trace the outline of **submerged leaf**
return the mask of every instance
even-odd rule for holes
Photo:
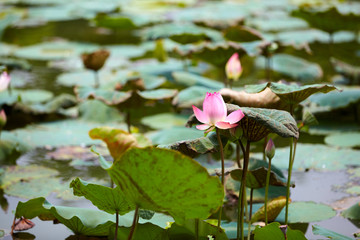
[[[129,201],[141,208],[152,210],[158,212],[164,212],[172,215],[177,222],[182,223],[188,219],[196,218],[205,219],[219,208],[222,203],[224,195],[223,189],[218,178],[209,176],[205,168],[192,159],[174,151],[164,149],[150,148],[139,149],[135,148],[131,148],[117,161],[107,171],[113,180],[125,193]]]

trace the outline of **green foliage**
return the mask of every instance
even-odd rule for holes
[[[335,232],[322,227],[318,225],[313,225],[312,228],[313,234],[315,235],[319,235],[329,238],[327,239],[340,240],[350,240],[353,238],[350,238]]]

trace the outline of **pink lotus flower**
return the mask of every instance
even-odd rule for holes
[[[241,110],[237,110],[228,115],[227,114],[227,110],[226,105],[220,93],[207,93],[205,98],[203,102],[203,111],[192,105],[195,116],[199,122],[204,123],[201,125],[197,125],[196,128],[200,130],[205,130],[210,131],[216,127],[222,129],[228,129],[236,127],[238,125],[237,122],[241,120],[244,116],[243,112]]]
[[[238,53],[234,53],[230,58],[227,63],[225,67],[226,74],[228,79],[233,79],[231,80],[237,81],[241,75],[242,73],[242,67],[239,58]]]
[[[273,140],[270,138],[267,143],[265,150],[265,153],[268,158],[271,159],[274,157],[275,153],[275,146]]]
[[[10,76],[6,73],[8,72],[3,72],[0,76],[0,91],[6,90],[8,88],[10,81]]]

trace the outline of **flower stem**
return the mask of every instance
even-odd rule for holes
[[[225,172],[224,161],[224,157],[223,146],[221,140],[220,133],[218,128],[216,128],[216,131],[218,143],[220,148],[221,162],[221,171],[222,169],[221,176],[221,182],[223,186],[224,192],[225,192],[224,178]],[[220,228],[222,216],[222,206],[221,206],[219,211],[218,224],[218,229],[220,232]]]
[[[288,221],[288,209],[290,193],[291,175],[292,171],[293,163],[292,159],[293,161],[292,153],[293,155],[293,138],[291,138],[290,141],[290,150],[289,159],[288,176],[287,184],[286,201],[285,218],[285,225],[287,225]]]
[[[252,210],[253,194],[253,190],[255,189],[251,188],[250,193],[250,205],[249,214],[248,229],[248,235],[247,239],[250,240],[251,238],[250,239],[251,235],[251,224],[252,226],[251,222],[252,214]]]
[[[99,88],[100,84],[99,78],[99,74],[98,71],[94,71],[95,73],[95,88]]]
[[[126,117],[125,115],[126,119],[127,129],[130,134],[131,132],[131,120],[130,111],[127,111],[126,113]]]
[[[249,161],[250,145],[250,141],[248,140],[246,145],[246,149],[244,157],[244,164],[241,183],[239,194],[238,214],[237,236],[237,240],[241,239],[244,240],[243,228],[244,222],[244,207],[245,199],[246,179],[247,170]]]
[[[116,214],[116,220],[115,233],[114,240],[117,240],[118,231],[119,219],[119,212],[117,209]]]
[[[240,154],[240,146],[239,142],[237,142],[236,147],[236,161],[239,169],[240,167],[241,169]]]
[[[269,224],[268,223],[267,207],[268,199],[268,195],[270,179],[271,167],[271,160],[273,159],[269,158],[269,163],[267,173],[266,183],[265,196],[265,205],[264,203],[265,211],[265,225]]]
[[[128,240],[132,240],[134,232],[135,232],[136,227],[138,220],[138,212],[139,208],[137,205],[134,213],[134,216],[132,225],[129,236],[128,235]]]

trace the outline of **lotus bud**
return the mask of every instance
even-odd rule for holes
[[[92,53],[85,53],[81,55],[81,57],[83,61],[84,66],[88,69],[96,71],[100,70],[104,65],[106,61],[110,54],[109,51],[105,50],[99,50]]]
[[[227,78],[236,81],[238,80],[242,73],[242,67],[239,58],[238,53],[234,53],[230,58],[227,63],[225,67]]]
[[[4,110],[1,110],[0,115],[0,128],[4,127],[7,121],[7,118]]]
[[[8,87],[10,83],[10,77],[6,71],[5,70],[2,74],[1,72],[0,79],[0,92],[6,90]]]
[[[265,150],[265,153],[268,158],[271,159],[274,157],[275,153],[275,146],[273,140],[272,141],[271,137],[267,143]]]

